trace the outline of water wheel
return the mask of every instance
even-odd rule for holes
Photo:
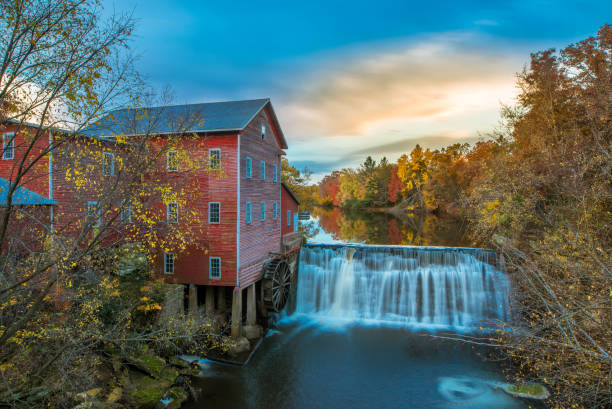
[[[263,299],[266,309],[271,312],[280,312],[285,306],[290,295],[291,283],[291,270],[286,260],[279,258],[269,259],[264,266],[264,272],[262,285],[263,293]]]

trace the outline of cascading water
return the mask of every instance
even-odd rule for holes
[[[496,257],[494,252],[479,249],[426,247],[350,245],[313,245],[306,245],[301,251],[296,300],[296,314],[322,319],[334,319],[361,322],[387,323],[410,326],[461,330],[468,329],[506,320],[509,308],[509,283],[506,275],[495,266]]]

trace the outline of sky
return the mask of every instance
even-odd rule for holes
[[[307,167],[314,172],[315,180],[335,169],[357,166],[368,156],[393,160],[417,145],[437,149],[456,142],[474,142],[485,137],[498,125],[501,104],[512,104],[517,93],[516,76],[529,61],[529,53],[550,48],[560,48],[596,34],[599,26],[612,23],[612,1],[424,1],[376,0],[336,1],[330,0],[286,1],[104,0],[105,13],[132,12],[137,23],[131,46],[138,57],[137,68],[155,89],[170,87],[176,104],[270,97],[288,142],[287,157],[298,170]]]

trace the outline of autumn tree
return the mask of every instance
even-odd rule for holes
[[[477,155],[494,155],[495,162],[480,171],[479,184],[473,184],[469,197],[472,208],[473,225],[483,243],[494,242],[505,256],[509,272],[514,281],[518,306],[516,325],[512,333],[503,332],[494,342],[505,342],[509,359],[515,364],[513,374],[519,382],[541,381],[554,391],[552,406],[565,408],[578,407],[600,408],[612,406],[610,367],[612,363],[612,301],[611,196],[612,145],[610,141],[612,86],[612,26],[604,25],[595,36],[556,52],[549,50],[532,54],[530,65],[518,77],[520,92],[517,106],[503,109],[505,124],[493,144],[481,145],[468,156],[468,163]]]
[[[182,212],[179,224],[166,220],[166,203],[187,204],[195,186],[182,176],[193,169],[207,170],[207,160],[184,152],[173,137],[156,136],[156,119],[144,105],[154,99],[145,89],[134,70],[128,44],[133,27],[132,16],[114,16],[104,21],[100,4],[93,0],[22,0],[0,2],[0,131],[11,130],[3,148],[10,144],[14,157],[11,166],[2,169],[4,201],[0,212],[0,406],[21,407],[61,406],[69,403],[71,394],[91,386],[100,365],[100,355],[94,353],[104,345],[122,348],[136,329],[135,313],[156,311],[160,306],[151,294],[125,298],[119,288],[121,263],[141,254],[153,264],[158,253],[169,246],[179,250],[196,241],[197,232],[184,226],[198,226],[190,212]],[[23,205],[23,189],[50,178],[51,162],[54,178],[62,177],[65,190],[57,193],[71,196],[74,207],[53,213],[54,208]],[[100,137],[96,121],[120,105],[136,107],[122,123],[122,131]],[[168,150],[174,150],[178,169],[171,175],[158,169],[165,169]],[[183,118],[173,126],[178,135],[200,118]]]

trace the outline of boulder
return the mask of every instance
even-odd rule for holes
[[[243,331],[245,336],[248,340],[254,340],[258,339],[262,336],[263,332],[263,328],[261,326],[257,325],[247,325],[243,327]]]
[[[147,349],[142,349],[131,355],[126,358],[127,362],[137,368],[153,377],[158,378],[163,370],[166,366],[166,363],[164,359],[158,356],[151,354]]]
[[[250,350],[250,344],[248,339],[244,337],[240,337],[231,344],[228,351],[228,355],[230,356],[235,357]]]
[[[131,373],[129,379],[125,385],[127,393],[125,398],[130,407],[146,409],[150,409],[155,408],[158,403],[162,398],[167,389],[171,386],[175,379],[155,379],[146,375]]]

